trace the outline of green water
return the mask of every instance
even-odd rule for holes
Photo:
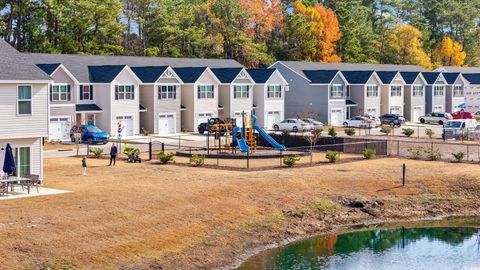
[[[433,269],[438,270],[449,269],[480,269],[480,229],[471,227],[459,227],[456,223],[455,227],[379,229],[321,236],[293,243],[286,246],[265,251],[247,260],[237,269],[293,269],[297,270],[304,269],[357,269],[362,270],[379,269]]]

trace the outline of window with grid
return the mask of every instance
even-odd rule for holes
[[[463,97],[464,95],[464,87],[461,85],[455,85],[454,88],[454,96],[457,97]]]
[[[333,98],[343,97],[343,86],[341,85],[332,85],[330,89],[330,97]]]
[[[212,85],[201,85],[199,86],[198,87],[198,99],[213,99],[214,97],[214,86]]]
[[[413,96],[423,96],[423,93],[424,89],[422,85],[414,85],[413,88]]]
[[[249,98],[249,86],[247,85],[235,85],[234,88],[234,98],[237,99],[244,99]]]
[[[21,115],[30,115],[32,112],[32,91],[31,86],[18,86],[18,96],[17,100],[18,104],[18,114]]]
[[[378,86],[376,85],[367,85],[367,97],[377,97],[378,95]]]
[[[399,85],[391,85],[390,88],[390,93],[392,97],[398,97],[402,96],[402,87]]]
[[[91,85],[80,85],[80,100],[93,100],[93,86]]]
[[[280,98],[282,97],[282,93],[281,86],[279,85],[269,85],[267,89],[267,98],[272,98],[272,99],[276,98]]]
[[[70,86],[65,84],[66,85],[52,85],[51,88],[50,99],[53,101],[69,101],[71,97],[70,90]]]
[[[435,85],[434,88],[434,96],[443,96],[444,94],[444,86],[442,85]]]
[[[158,99],[165,100],[172,100],[176,99],[176,86],[174,85],[161,85],[160,87],[159,85]]]
[[[115,100],[135,100],[134,87],[133,85],[116,85],[115,90]]]

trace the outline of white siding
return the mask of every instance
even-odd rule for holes
[[[140,102],[139,85],[135,78],[131,74],[127,69],[124,69],[111,84],[111,107],[110,130],[110,134],[115,135],[115,124],[116,116],[125,116],[129,115],[133,116],[133,124],[134,122],[133,131],[134,135],[138,135],[140,132],[140,119],[139,106]],[[134,100],[115,100],[115,86],[116,84],[134,85],[135,89],[135,95]]]

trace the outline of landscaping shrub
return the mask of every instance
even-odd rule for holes
[[[376,155],[376,149],[365,149],[362,153],[365,159],[370,159],[375,157]]]
[[[465,153],[463,152],[459,152],[455,153],[452,153],[452,155],[453,155],[457,162],[461,162],[464,158],[465,157]]]
[[[332,127],[328,129],[328,135],[335,138],[337,135],[336,129],[333,127]]]
[[[426,155],[426,158],[431,161],[437,161],[441,159],[441,154],[439,149],[432,149],[428,148],[430,149],[425,149],[424,151]]]
[[[385,134],[388,135],[391,133],[392,129],[392,127],[388,126],[384,125],[386,126],[382,126],[380,130],[380,132]]]
[[[129,157],[133,157],[139,155],[140,155],[140,150],[137,148],[132,147],[125,144],[125,146],[123,150],[123,153]]]
[[[173,162],[174,160],[174,155],[175,155],[174,153],[170,153],[160,152],[159,156],[159,160],[161,164],[165,164],[169,162]]]
[[[100,158],[101,157],[103,153],[103,149],[102,148],[98,148],[97,147],[93,148],[89,150],[91,154],[92,153],[96,158]]]
[[[190,163],[194,166],[196,167],[204,165],[205,159],[205,155],[197,154],[193,154],[190,158]]]
[[[281,134],[283,135],[281,136],[286,136],[290,135],[290,131],[288,130],[282,130]]]
[[[338,161],[339,157],[339,153],[336,151],[327,151],[326,154],[326,158],[330,163],[334,163],[334,162]]]
[[[299,159],[301,158],[296,155],[288,155],[283,157],[283,164],[284,164],[289,167],[293,167],[297,161],[301,160]]]
[[[356,132],[354,128],[345,128],[344,131],[346,135],[350,136],[354,136]]]
[[[408,148],[407,151],[408,152],[411,154],[413,159],[421,159],[423,155],[425,152],[423,148],[421,147],[410,147],[412,148]]]
[[[432,129],[428,128],[426,129],[425,130],[425,134],[431,139],[432,139],[435,133]]]
[[[408,137],[412,136],[414,134],[414,130],[410,128],[405,128],[403,129],[402,130],[402,134],[403,134]]]

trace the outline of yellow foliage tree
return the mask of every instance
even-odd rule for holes
[[[341,57],[335,54],[336,47],[336,43],[341,37],[341,33],[339,29],[339,23],[333,11],[324,7],[324,6],[318,3],[311,7],[305,6],[301,0],[296,0],[294,4],[294,12],[297,14],[301,14],[306,17],[311,26],[312,32],[317,38],[317,50],[309,57],[312,61],[331,62],[341,62]]]
[[[463,49],[462,45],[458,42],[455,41],[451,38],[447,36],[442,39],[435,47],[432,53],[432,62],[437,66],[463,66],[465,62],[466,53]]]
[[[265,41],[268,37],[269,33],[273,31],[274,28],[280,28],[284,26],[283,8],[281,4],[280,0],[245,0],[243,1],[239,1],[240,4],[249,14],[248,22],[246,31],[249,37],[255,40],[261,41]]]
[[[427,69],[431,69],[432,65],[428,56],[423,49],[422,35],[421,31],[414,27],[409,25],[399,25],[389,31],[388,29],[386,35],[387,37],[385,47],[385,62],[396,64],[403,64],[420,65]]]

